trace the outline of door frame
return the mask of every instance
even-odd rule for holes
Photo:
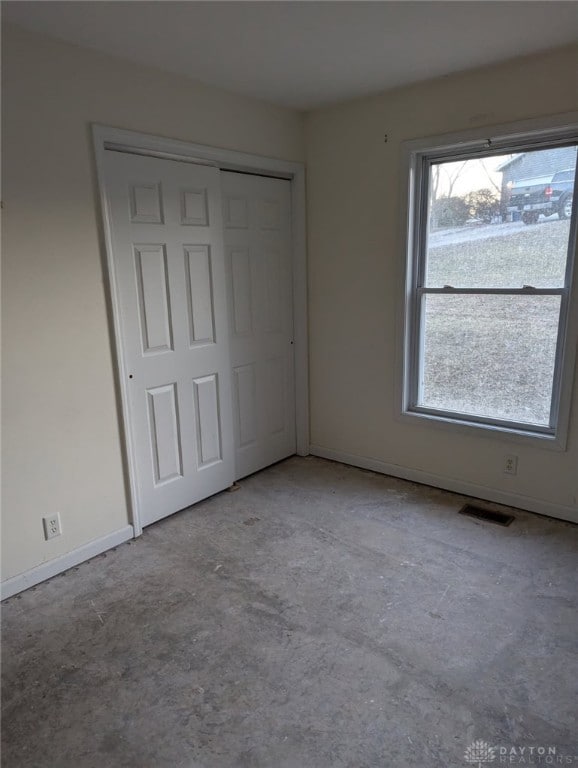
[[[109,315],[112,321],[116,384],[121,406],[121,422],[124,459],[129,491],[129,513],[135,537],[142,533],[136,481],[136,465],[130,427],[126,363],[123,355],[121,311],[115,274],[110,212],[105,181],[104,158],[107,150],[214,166],[223,171],[241,171],[286,179],[291,182],[292,228],[292,283],[294,338],[296,431],[296,453],[301,456],[309,455],[309,381],[308,358],[307,278],[305,200],[305,166],[301,163],[280,160],[237,151],[213,147],[92,123],[92,133],[103,229],[103,241],[106,258],[107,296],[109,304]]]

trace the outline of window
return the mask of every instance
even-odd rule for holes
[[[405,319],[403,413],[474,427],[482,427],[555,440],[560,438],[569,408],[573,364],[570,358],[575,344],[569,311],[575,244],[575,195],[578,131],[534,134],[512,142],[508,138],[472,141],[465,145],[410,151],[410,206]]]

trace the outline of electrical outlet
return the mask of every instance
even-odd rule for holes
[[[517,455],[506,455],[504,458],[503,472],[506,474],[517,475],[518,459]]]
[[[62,532],[61,527],[60,515],[57,513],[51,516],[43,518],[43,523],[45,539],[48,540],[60,536]]]

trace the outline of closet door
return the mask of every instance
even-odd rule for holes
[[[141,523],[145,526],[230,486],[234,479],[231,368],[229,353],[225,266],[223,253],[220,177],[217,168],[108,151],[105,163],[105,184],[113,251],[115,286],[121,326],[123,371],[129,409],[129,447],[135,472]]]
[[[290,181],[230,172],[222,172],[224,233],[228,292],[236,467],[236,480],[296,453],[293,325],[291,217]]]

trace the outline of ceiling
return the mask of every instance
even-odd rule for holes
[[[578,40],[578,2],[550,0],[514,1],[462,0],[458,2],[427,1],[369,2],[358,1],[252,2],[108,2],[44,0],[40,2],[2,2],[4,19],[67,41],[270,102],[299,109],[309,109],[331,103],[561,45]]]

